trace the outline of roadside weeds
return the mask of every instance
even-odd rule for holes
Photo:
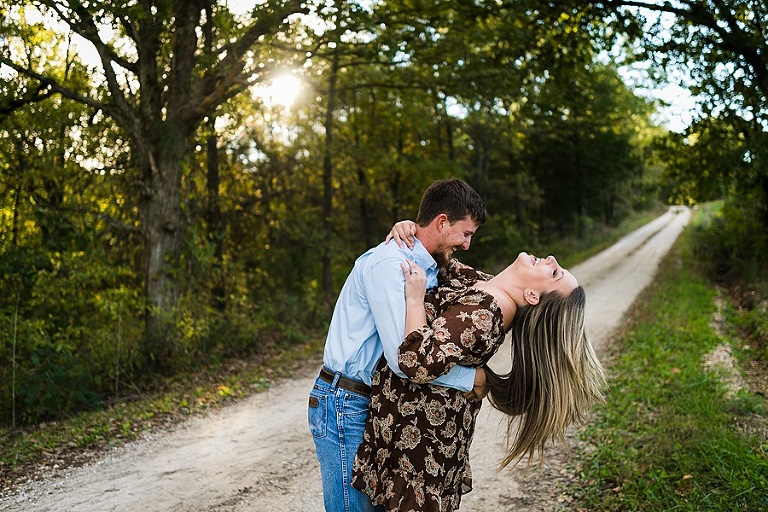
[[[607,403],[597,408],[594,422],[582,431],[578,462],[570,468],[580,477],[567,493],[576,498],[561,510],[619,511],[630,510],[704,510],[713,511],[758,510],[768,508],[768,421],[764,390],[754,384],[765,381],[765,364],[752,357],[747,344],[734,335],[728,327],[728,299],[681,261],[691,261],[683,254],[687,249],[685,233],[668,256],[653,284],[645,290],[632,309],[625,329],[615,334],[611,352],[605,357],[610,379]]]

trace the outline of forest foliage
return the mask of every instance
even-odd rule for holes
[[[25,425],[131,397],[155,378],[264,350],[275,344],[299,342],[323,332],[335,295],[357,255],[382,239],[394,221],[415,216],[422,190],[435,179],[456,175],[469,181],[483,196],[491,216],[462,260],[492,272],[520,250],[554,251],[567,239],[581,239],[659,201],[693,203],[714,198],[732,198],[731,208],[766,229],[767,213],[765,40],[758,37],[766,18],[758,1],[678,2],[674,8],[636,2],[269,1],[242,12],[211,0],[138,0],[133,2],[9,0],[0,7],[0,278],[0,416],[6,424]],[[703,109],[684,134],[669,133],[655,121],[658,104],[637,92],[621,73],[622,66],[643,61],[654,79],[673,62],[688,67]],[[286,73],[301,81],[302,92],[290,105],[271,101],[268,85]],[[743,235],[736,233],[716,245],[728,256]],[[752,245],[765,248],[765,235]],[[654,24],[653,14],[668,11]]]

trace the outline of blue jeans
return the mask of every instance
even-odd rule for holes
[[[383,507],[374,507],[366,494],[352,487],[351,482],[355,456],[363,438],[370,401],[368,397],[338,387],[328,383],[318,377],[310,393],[308,413],[309,428],[313,436],[320,467],[325,507],[326,512],[383,512]]]

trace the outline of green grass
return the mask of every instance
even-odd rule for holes
[[[620,336],[608,361],[610,387],[606,403],[597,409],[595,421],[585,432],[594,449],[581,455],[582,480],[587,486],[571,491],[581,497],[579,508],[592,511],[752,511],[768,509],[768,445],[764,440],[743,432],[736,426],[766,415],[764,398],[742,391],[734,398],[725,398],[724,388],[717,376],[702,369],[702,360],[707,353],[726,340],[720,339],[711,326],[715,305],[716,288],[698,274],[689,252],[686,233],[660,268],[656,281],[641,296],[632,312],[630,324]]]

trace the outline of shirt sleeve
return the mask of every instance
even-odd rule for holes
[[[400,377],[407,378],[408,376],[400,370],[398,363],[398,350],[404,339],[406,309],[405,305],[404,288],[405,283],[400,264],[406,259],[386,258],[372,267],[370,271],[364,276],[368,300],[373,319],[384,349],[384,355],[390,368]],[[476,368],[454,365],[450,370],[437,375],[429,383],[454,388],[465,392],[473,390]]]
[[[451,305],[431,322],[429,326],[424,326],[408,334],[399,348],[398,364],[408,378],[417,383],[426,383],[460,365],[475,367],[485,364],[492,355],[503,333],[498,320],[500,313],[494,302],[475,293],[464,297],[459,301]]]

